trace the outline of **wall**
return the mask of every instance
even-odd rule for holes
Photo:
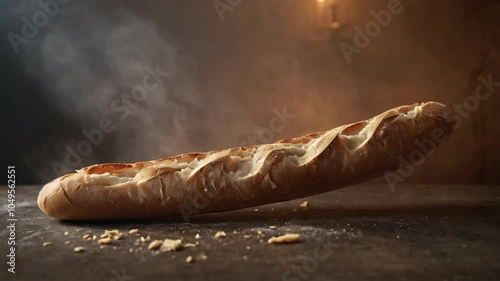
[[[492,72],[494,81],[499,81],[500,11],[498,1],[401,1],[404,10],[393,18],[349,64],[340,48],[342,41],[353,45],[354,27],[363,28],[373,18],[370,12],[387,8],[388,0],[337,0],[340,28],[332,31],[327,27],[328,15],[321,12],[317,1],[282,1],[274,0],[242,1],[221,17],[211,1],[135,1],[74,2],[63,8],[38,35],[22,48],[19,54],[14,55],[8,41],[3,42],[1,51],[8,64],[4,65],[6,98],[9,104],[6,114],[14,114],[15,108],[24,110],[13,125],[18,128],[12,150],[6,152],[10,163],[15,162],[27,183],[48,181],[56,176],[51,163],[65,161],[67,146],[74,147],[83,139],[82,130],[95,129],[102,117],[116,118],[109,105],[142,79],[145,65],[164,65],[172,75],[167,83],[158,88],[124,121],[116,120],[116,128],[77,165],[71,169],[102,162],[129,162],[153,159],[190,151],[202,151],[240,145],[253,139],[257,143],[267,142],[260,136],[267,128],[276,111],[285,109],[296,116],[284,129],[273,133],[269,139],[275,140],[323,130],[370,117],[394,106],[432,100],[452,105],[461,103],[473,93],[479,75],[486,77]],[[500,155],[496,145],[500,132],[496,114],[500,101],[497,90],[468,117],[450,140],[425,162],[407,181],[422,183],[500,183],[498,172]],[[21,17],[31,15],[39,9],[35,1],[23,1],[11,9],[3,9],[0,13],[5,33],[21,29]],[[328,7],[332,1],[324,0],[323,6]]]

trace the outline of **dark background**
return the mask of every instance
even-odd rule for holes
[[[28,43],[20,45],[17,55],[8,39],[9,32],[21,34],[23,16],[30,20],[41,9],[36,1],[1,1],[0,18],[3,37],[1,45],[1,72],[3,116],[2,166],[16,165],[18,184],[44,183],[60,175],[52,168],[55,162],[64,164],[68,146],[73,149],[85,138],[81,131],[95,129],[103,118],[111,118],[116,128],[72,169],[103,162],[129,162],[153,159],[190,151],[202,151],[240,145],[255,136],[258,143],[327,129],[366,118],[398,105],[433,100],[452,105],[461,103],[474,93],[478,76],[492,75],[494,81],[500,81],[500,1],[447,0],[439,1],[401,1],[404,10],[390,21],[360,54],[353,55],[351,64],[347,62],[339,46],[343,41],[353,45],[354,27],[362,28],[373,19],[369,12],[386,9],[388,1],[310,1],[244,0],[220,17],[211,1],[91,1],[72,1],[61,7]],[[497,114],[500,103],[499,90],[481,102],[447,143],[425,161],[407,181],[415,183],[500,183],[498,142],[500,131]],[[166,82],[150,93],[124,121],[109,109],[112,102],[131,91],[145,75],[145,66],[157,66],[171,73]],[[268,128],[275,111],[284,109],[296,116],[282,131],[275,132],[268,138],[258,137]],[[336,5],[340,29],[330,30],[330,5]]]

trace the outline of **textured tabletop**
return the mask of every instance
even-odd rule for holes
[[[45,216],[36,206],[36,199],[40,186],[16,186],[16,274],[9,273],[7,263],[9,229],[4,227],[0,230],[1,250],[1,280],[91,280],[95,281],[170,280],[377,280],[500,280],[500,187],[471,185],[402,185],[393,190],[384,185],[360,185],[300,200],[231,212],[197,216],[187,222],[182,219],[114,222],[62,222]],[[137,242],[139,235],[127,233],[131,229],[139,229],[139,234],[154,239],[182,239],[183,243],[198,243],[197,246],[171,252],[148,251],[146,243]],[[85,234],[100,235],[106,230],[117,229],[125,234],[123,238],[101,247],[96,240],[87,241],[81,238]],[[287,233],[300,233],[300,243],[273,246],[267,243],[268,238]],[[4,185],[0,190],[1,221],[8,225],[7,190]],[[228,237],[219,239],[213,236],[219,231],[224,231]],[[83,246],[86,250],[80,253],[72,252],[75,246]],[[307,208],[300,206],[306,200],[310,203]],[[186,263],[187,256],[193,257],[193,262]],[[42,247],[44,242],[52,242],[51,246]]]

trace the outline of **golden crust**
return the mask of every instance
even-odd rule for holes
[[[101,164],[89,166],[74,173],[63,176],[45,185],[38,196],[38,205],[47,215],[60,219],[84,220],[89,219],[135,219],[189,215],[232,210],[304,197],[336,189],[368,180],[399,168],[398,156],[406,157],[417,148],[415,141],[431,138],[434,130],[438,127],[446,137],[452,132],[454,123],[448,116],[449,108],[433,101],[419,105],[402,106],[387,111],[371,119],[343,126],[327,131],[279,141],[273,144],[259,145],[200,153],[188,153],[151,161],[128,164]]]

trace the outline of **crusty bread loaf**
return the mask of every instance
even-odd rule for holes
[[[38,205],[47,215],[60,219],[81,220],[122,219],[137,219],[194,215],[192,214],[226,211],[304,197],[333,190],[364,181],[401,168],[400,156],[407,159],[411,152],[420,149],[415,142],[433,138],[438,134],[445,138],[453,131],[454,122],[449,116],[449,107],[435,102],[394,108],[368,120],[346,125],[330,130],[268,144],[234,148],[204,153],[188,153],[158,160],[128,164],[102,164],[90,166],[58,178],[44,186],[38,197]]]

